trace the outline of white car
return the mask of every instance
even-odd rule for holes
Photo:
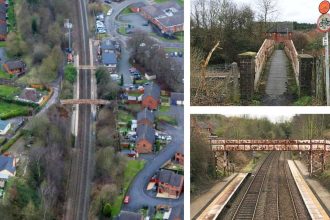
[[[104,23],[100,21],[96,21],[96,24],[97,28],[104,28],[105,27]]]
[[[104,34],[106,33],[106,30],[103,28],[99,28],[101,29],[97,29],[97,33]]]
[[[110,16],[112,13],[112,9],[111,7],[107,13],[107,16]]]

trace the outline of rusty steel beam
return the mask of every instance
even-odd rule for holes
[[[112,103],[108,100],[96,99],[67,99],[65,100],[60,100],[60,103],[63,105],[67,105],[80,104],[97,105],[106,105]]]
[[[330,152],[330,140],[226,140],[213,137],[209,139],[212,151],[309,151]]]

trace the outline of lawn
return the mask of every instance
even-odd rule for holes
[[[30,115],[32,108],[28,106],[19,105],[17,104],[0,101],[0,118],[3,120],[8,119],[13,117],[22,116],[26,116]]]
[[[159,109],[159,112],[168,112],[170,110],[170,106],[161,105]]]
[[[8,99],[12,99],[15,97],[13,96],[19,95],[19,94],[21,91],[21,89],[17,87],[15,87],[4,85],[0,85],[0,97]]]
[[[3,79],[9,79],[12,77],[4,71],[0,69],[0,78]]]
[[[124,122],[128,123],[130,121],[134,119],[133,115],[123,110],[119,110],[118,117],[118,118],[120,122]]]
[[[175,118],[171,116],[165,115],[158,115],[156,119],[157,119],[158,122],[163,122],[167,123],[171,125],[177,125],[177,122]]]
[[[123,201],[125,195],[126,195],[128,188],[130,184],[133,180],[136,175],[142,170],[145,164],[145,161],[143,160],[129,160],[127,164],[126,168],[124,172],[124,179],[123,194],[119,195],[116,199],[114,204],[112,208],[112,214],[113,216],[117,216],[119,214]]]
[[[124,8],[121,12],[121,14],[128,14],[132,13],[132,12],[129,7]]]
[[[6,47],[6,42],[5,41],[1,41],[0,43],[0,47]]]
[[[120,26],[118,30],[119,33],[123,35],[126,35],[126,28],[124,26]]]

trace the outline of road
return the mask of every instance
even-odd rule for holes
[[[160,204],[164,204],[169,205],[173,207],[173,212],[182,217],[183,217],[183,205],[184,199],[182,194],[178,200],[169,199],[157,198],[151,195],[146,191],[146,187],[149,182],[151,178],[155,173],[166,161],[170,160],[183,144],[184,136],[183,132],[184,128],[183,117],[183,107],[171,106],[171,114],[175,116],[178,122],[178,126],[163,125],[161,129],[164,129],[166,133],[172,136],[172,141],[160,152],[152,159],[147,162],[144,168],[136,177],[132,183],[129,190],[128,194],[131,198],[131,202],[128,204],[123,206],[123,210],[132,211],[136,211],[140,209],[143,205],[148,205],[149,207],[153,207]]]
[[[78,108],[78,133],[75,141],[75,147],[72,154],[72,157],[67,196],[66,212],[65,213],[64,219],[71,220],[77,219],[78,220],[83,220],[88,219],[89,201],[90,195],[92,155],[92,150],[91,123],[92,119],[91,114],[91,105],[80,105]],[[88,21],[86,6],[87,2],[83,0],[76,0],[76,10],[78,17],[74,20],[79,33],[78,44],[78,49],[80,65],[90,65],[90,55]],[[80,70],[78,80],[79,99],[89,99],[91,96],[91,70]]]

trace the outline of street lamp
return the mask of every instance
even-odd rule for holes
[[[70,52],[71,50],[71,30],[73,25],[71,24],[69,19],[66,19],[64,25],[65,28],[68,29],[69,35],[69,45],[68,46]]]

